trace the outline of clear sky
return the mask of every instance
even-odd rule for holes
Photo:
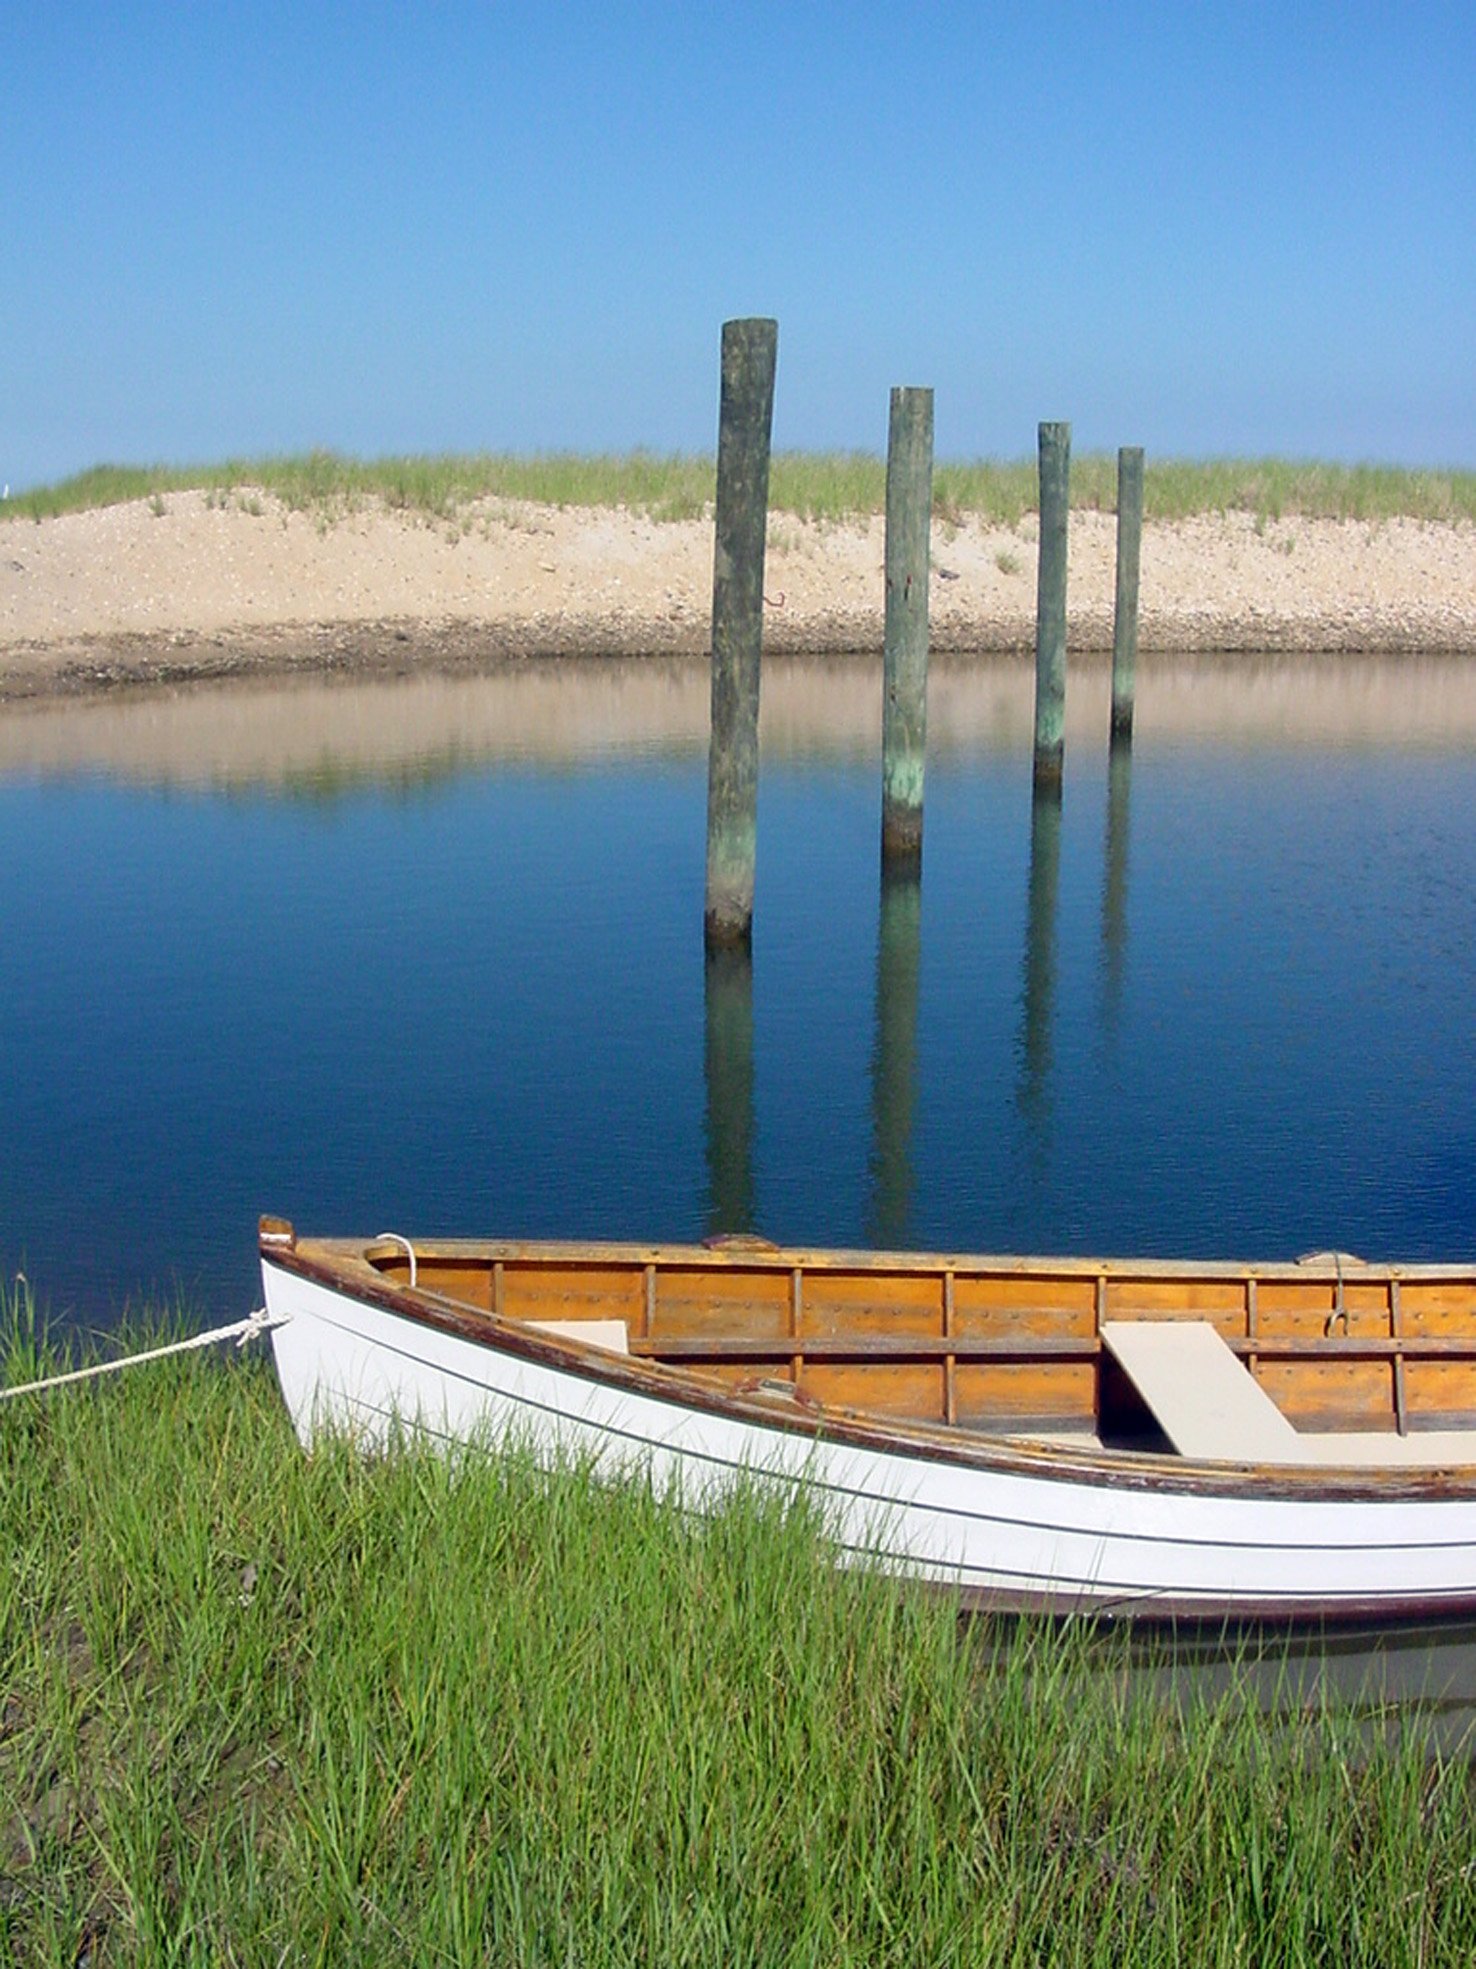
[[[1078,450],[1137,442],[1162,455],[1262,454],[1476,466],[1476,7],[1425,0],[1213,0],[875,5],[776,0],[596,5],[580,0],[188,1],[0,0],[0,477],[17,489],[100,461],[185,463],[324,445],[350,451],[708,449],[715,443],[718,329],[733,314],[779,318],[776,445],[882,450],[890,384],[932,384],[939,456],[1028,455],[1040,418],[1070,418]]]

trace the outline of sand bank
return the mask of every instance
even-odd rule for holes
[[[446,523],[369,506],[330,519],[243,494],[221,504],[194,492],[38,522],[0,516],[0,698],[70,695],[130,683],[290,673],[473,672],[513,659],[574,653],[628,656],[700,654],[707,646],[713,540],[707,522],[658,523],[623,511],[545,508],[487,500]],[[1145,527],[1140,635],[1144,651],[1462,653],[1476,649],[1476,526],[1399,520],[1379,523],[1294,519],[1263,523],[1234,513]],[[777,513],[770,523],[765,646],[778,655],[881,648],[883,523],[808,523]],[[1033,644],[1035,522],[1012,529],[975,521],[934,528],[932,598],[933,645],[942,652],[1027,652]],[[1115,527],[1111,514],[1075,513],[1070,542],[1070,639],[1076,650],[1110,647]]]

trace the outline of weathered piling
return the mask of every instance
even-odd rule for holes
[[[712,703],[709,772],[705,936],[708,947],[749,944],[753,915],[758,765],[758,725],[766,523],[778,325],[771,318],[732,320],[723,325],[712,619]]]
[[[921,868],[926,737],[926,702],[929,634],[930,523],[933,450],[933,390],[898,387],[891,391],[886,491],[882,840],[882,864],[898,873]]]
[[[1036,703],[1033,778],[1037,792],[1059,794],[1063,782],[1066,672],[1066,615],[1070,442],[1070,424],[1061,422],[1039,425],[1039,525],[1036,648]]]
[[[1118,453],[1116,578],[1110,739],[1113,746],[1131,745],[1134,710],[1134,678],[1138,636],[1139,586],[1144,484],[1144,453],[1141,447],[1121,447]]]
[[[705,1133],[708,1176],[707,1230],[714,1235],[752,1231],[755,1206],[754,1165],[754,1089],[752,960],[749,949],[741,945],[710,946],[705,953],[704,1026]]]

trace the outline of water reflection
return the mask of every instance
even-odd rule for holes
[[[1428,1756],[1471,1758],[1476,1746],[1476,1627],[1460,1616],[1393,1628],[1304,1625],[1292,1628],[1066,1621],[1057,1625],[995,1617],[982,1630],[986,1662],[996,1672],[1038,1674],[1045,1685],[1059,1686],[1063,1654],[1115,1688],[1125,1711],[1167,1712],[1189,1727],[1204,1727],[1210,1718],[1260,1713],[1284,1729],[1304,1731],[1307,1753],[1315,1758],[1333,1745],[1340,1752],[1408,1742]]]
[[[560,765],[634,755],[705,754],[710,700],[709,667],[700,659],[595,659],[512,663],[483,676],[420,675],[359,683],[321,678],[121,693],[64,705],[19,703],[0,706],[0,777],[97,773],[122,781],[221,788],[262,786],[321,799],[363,783],[414,785],[512,758]],[[1476,742],[1476,668],[1462,658],[1179,657],[1159,654],[1138,662],[1136,719],[1138,750],[1206,739],[1249,747],[1470,749]],[[879,756],[882,712],[871,659],[839,657],[766,659],[760,741],[766,758]],[[1033,669],[1028,659],[935,655],[929,670],[929,753],[941,761],[956,753],[1028,755],[1033,721]],[[1078,759],[1095,755],[1110,699],[1110,665],[1087,658],[1074,668],[1066,738]]]
[[[755,1227],[799,1242],[1273,1258],[1334,1243],[1396,1261],[1465,1256],[1476,1211],[1470,956],[1476,932],[1476,666],[1420,661],[1143,666],[1132,771],[1103,757],[1109,670],[1082,668],[1070,716],[1082,719],[1068,806],[1038,805],[1025,834],[1032,679],[1028,663],[941,661],[931,679],[927,965],[916,889],[878,893],[874,817],[880,710],[873,665],[818,659],[777,664],[766,678],[761,834],[757,964],[699,969],[706,701],[701,664],[562,664],[472,678],[173,695],[0,713],[0,906],[13,959],[0,1000],[0,1267],[24,1264],[55,1307],[104,1323],[128,1295],[177,1277],[221,1318],[253,1289],[251,1227],[260,1208],[287,1207],[312,1229],[407,1223],[435,1232],[682,1237]]]
[[[1018,1103],[1036,1159],[1044,1159],[1049,1146],[1051,1107],[1052,1028],[1056,987],[1056,942],[1062,835],[1062,800],[1060,790],[1047,788],[1032,793],[1026,927],[1021,998]]]
[[[1116,1670],[1128,1700],[1169,1707],[1187,1717],[1224,1704],[1244,1706],[1290,1723],[1311,1723],[1333,1710],[1354,1724],[1366,1748],[1395,1731],[1434,1756],[1469,1758],[1476,1744],[1476,1627],[1461,1618],[1424,1622],[1417,1628],[1326,1630],[1314,1624],[1288,1633],[1252,1627],[1223,1634],[1193,1635],[1158,1629],[1122,1636]]]
[[[707,1195],[706,1221],[708,1235],[752,1232],[755,1228],[756,1206],[754,1172],[754,1042],[752,957],[748,948],[717,947],[706,950],[704,992]]]
[[[1128,863],[1132,766],[1132,750],[1129,742],[1114,741],[1109,754],[1102,896],[1102,954],[1104,1030],[1109,1038],[1115,1035],[1119,1025],[1127,950],[1128,886]]]
[[[875,1038],[871,1065],[872,1085],[873,1141],[868,1237],[874,1246],[897,1249],[908,1243],[914,1186],[911,1141],[918,1080],[917,1055],[921,923],[921,883],[916,873],[895,873],[884,868],[881,884],[876,969]]]

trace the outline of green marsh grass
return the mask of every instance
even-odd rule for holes
[[[33,520],[189,490],[204,492],[213,503],[259,513],[264,493],[290,511],[309,511],[325,525],[372,502],[431,521],[452,522],[481,502],[531,502],[562,507],[624,507],[657,520],[693,519],[710,511],[715,482],[711,457],[689,454],[486,454],[387,457],[361,461],[321,449],[305,454],[191,467],[102,466],[14,497],[0,507],[0,516]],[[1210,513],[1247,512],[1265,521],[1304,516],[1379,522],[1401,517],[1436,523],[1476,520],[1476,472],[1270,459],[1150,460],[1146,466],[1145,509],[1150,518],[1177,520]],[[835,524],[884,511],[885,462],[872,454],[779,451],[771,463],[771,507],[775,512]],[[934,473],[934,510],[945,523],[975,518],[1012,527],[1036,509],[1036,462],[1021,460],[939,461]],[[1083,453],[1072,459],[1072,506],[1110,511],[1115,507],[1116,463],[1110,454]]]
[[[856,1965],[1094,1963],[1440,1964],[1469,1961],[1476,1938],[1476,1835],[1470,1774],[1394,1731],[1367,1741],[1331,1708],[1279,1723],[1233,1700],[1179,1712],[1128,1700],[1110,1648],[1050,1628],[960,1623],[946,1601],[833,1563],[816,1513],[751,1488],[707,1520],[684,1517],[638,1481],[600,1489],[577,1467],[542,1473],[519,1453],[439,1458],[409,1445],[372,1461],[341,1440],[299,1453],[265,1357],[188,1355],[77,1389],[0,1405],[0,1525],[7,1579],[0,1605],[0,1956],[19,1963]],[[49,1352],[23,1285],[5,1304],[4,1375],[27,1379]]]

